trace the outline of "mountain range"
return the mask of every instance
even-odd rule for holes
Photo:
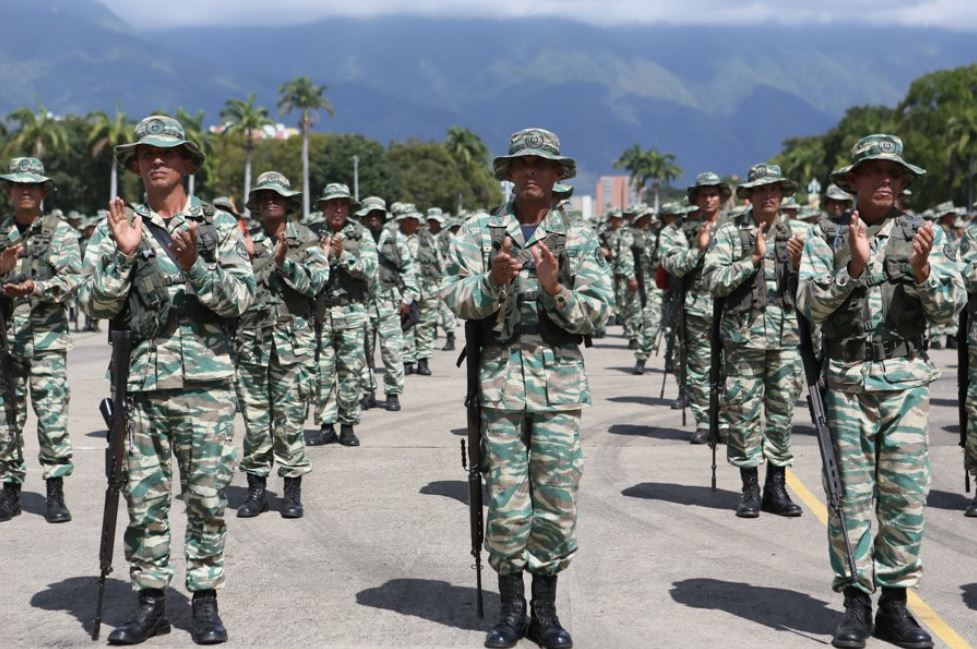
[[[56,114],[121,109],[132,117],[181,106],[192,112],[202,108],[212,124],[226,99],[254,93],[275,114],[278,86],[299,74],[328,85],[327,95],[337,110],[334,118],[322,115],[317,130],[360,133],[384,143],[410,138],[442,140],[449,125],[461,125],[479,134],[494,153],[503,152],[509,133],[528,125],[552,129],[562,138],[564,152],[579,159],[582,183],[612,171],[612,163],[624,148],[636,143],[676,154],[685,173],[679,184],[705,168],[742,176],[750,164],[775,155],[786,137],[819,133],[833,125],[849,105],[898,103],[915,77],[927,72],[974,62],[973,34],[926,28],[841,25],[773,26],[705,26],[649,25],[598,27],[563,19],[476,19],[391,16],[368,19],[336,18],[290,26],[208,27],[156,30],[152,24],[129,25],[96,0],[5,0],[0,28],[0,114],[40,100]],[[294,123],[294,114],[280,119]]]

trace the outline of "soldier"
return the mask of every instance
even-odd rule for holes
[[[405,204],[403,213],[397,218],[401,233],[405,236],[414,264],[419,292],[418,304],[419,308],[419,321],[411,328],[405,332],[405,346],[404,357],[405,373],[430,376],[429,360],[433,352],[433,343],[440,300],[439,287],[444,275],[444,265],[436,239],[432,233],[421,225],[422,216],[411,204]]]
[[[977,221],[971,220],[959,244],[960,266],[968,294],[967,309],[968,329],[965,333],[967,342],[968,366],[967,389],[966,399],[967,427],[964,444],[964,470],[977,480],[977,314],[977,252]],[[977,519],[977,492],[965,511],[965,516]]]
[[[454,237],[451,231],[445,227],[452,219],[451,214],[445,215],[440,208],[428,208],[427,215],[427,229],[436,237],[440,258],[445,261],[448,257],[451,242]],[[438,320],[441,324],[446,334],[446,341],[442,351],[455,351],[455,331],[457,324],[455,317],[444,301],[439,299],[438,304]]]
[[[609,262],[613,279],[615,302],[614,310],[616,322],[623,327],[629,312],[627,311],[631,294],[635,293],[638,287],[635,271],[630,230],[624,227],[624,213],[620,210],[614,210],[608,213],[607,229],[602,232],[599,238],[602,253]],[[629,338],[629,349],[632,342]]]
[[[293,190],[287,178],[279,172],[270,171],[260,174],[245,206],[255,218],[252,226],[244,235],[244,242],[251,260],[257,288],[254,302],[242,317],[237,329],[236,344],[238,373],[236,387],[246,431],[241,469],[247,476],[248,498],[237,509],[238,518],[252,518],[268,510],[267,478],[275,461],[279,464],[278,475],[284,479],[284,499],[280,513],[283,518],[295,519],[303,516],[301,493],[302,476],[312,471],[305,450],[303,426],[314,391],[314,376],[308,372],[308,362],[314,355],[314,300],[328,280],[329,266],[316,235],[308,228],[288,218],[288,214],[301,208],[296,203],[301,193]]]
[[[955,249],[959,241],[958,226],[962,225],[960,218],[966,209],[955,206],[950,200],[936,206],[933,211],[937,226],[944,232],[946,243]],[[951,324],[931,327],[929,334],[931,348],[938,350],[944,347],[941,337],[945,335],[945,349],[957,349],[957,326],[955,322]]]
[[[681,386],[678,407],[683,407],[682,401],[687,400],[690,405],[696,428],[690,439],[691,444],[705,444],[708,440],[709,421],[708,416],[709,391],[710,335],[713,310],[713,294],[703,283],[701,277],[705,253],[715,231],[723,222],[720,218],[720,211],[731,195],[731,188],[712,172],[704,172],[697,176],[695,184],[686,189],[689,202],[697,207],[699,218],[691,218],[682,223],[675,223],[661,230],[659,259],[663,268],[670,276],[670,281],[681,285],[680,295],[684,295],[684,301],[678,308],[684,308],[685,340],[679,340],[687,348],[686,384]],[[722,417],[720,427],[720,438],[725,440],[729,428]]]
[[[198,169],[205,158],[195,143],[187,140],[182,124],[167,116],[149,116],[136,125],[134,143],[115,147],[120,166],[141,177],[147,201],[128,209],[120,197],[111,201],[107,220],[99,224],[86,251],[81,306],[94,317],[113,319],[113,328],[129,330],[134,340],[128,379],[129,403],[115,406],[128,409],[129,431],[125,455],[126,495],[130,521],[125,533],[125,552],[133,585],[139,591],[138,607],[132,618],[109,635],[110,644],[135,644],[171,629],[165,613],[165,590],[174,575],[170,554],[171,457],[178,459],[188,522],[185,540],[186,588],[193,593],[192,637],[199,645],[225,642],[227,635],[218,613],[216,590],[224,585],[225,491],[238,461],[233,440],[235,369],[229,354],[228,320],[240,317],[254,299],[255,283],[245,246],[233,217],[185,193],[184,178]]]
[[[730,430],[726,460],[741,471],[742,496],[735,513],[740,518],[757,518],[760,510],[788,517],[801,516],[801,508],[791,501],[785,487],[785,469],[793,463],[790,441],[791,422],[800,384],[793,379],[796,370],[799,339],[793,293],[802,244],[779,213],[784,195],[794,194],[797,184],[783,177],[778,165],[758,164],[750,168],[747,181],[737,186],[737,198],[750,200],[752,207],[747,213],[719,227],[712,238],[703,266],[703,284],[724,302],[720,328],[726,375],[724,410]],[[767,466],[762,502],[758,481],[758,466],[766,460]]]
[[[367,337],[370,342],[368,352],[373,353],[373,341],[378,340],[385,371],[384,379],[385,407],[387,411],[398,411],[402,408],[398,397],[404,392],[404,334],[401,327],[402,318],[408,315],[412,304],[418,299],[419,293],[416,282],[413,261],[404,236],[397,230],[384,229],[384,223],[388,218],[385,201],[378,197],[366,197],[357,215],[370,232],[378,252],[379,270],[370,285],[368,309],[369,315]],[[374,381],[371,368],[367,366],[364,370],[364,389],[369,390],[369,400],[375,405]]]
[[[575,161],[559,154],[559,140],[552,132],[529,128],[512,135],[508,155],[494,158],[495,178],[513,182],[513,199],[492,216],[483,215],[467,221],[452,253],[442,295],[460,318],[483,321],[479,392],[490,498],[485,545],[491,566],[498,572],[502,606],[499,620],[487,635],[486,647],[513,647],[524,634],[545,648],[572,647],[571,635],[560,625],[555,606],[557,574],[568,567],[575,551],[576,496],[583,463],[579,433],[581,408],[591,401],[579,345],[608,315],[614,298],[609,270],[592,231],[583,225],[570,225],[562,211],[553,209],[551,190],[554,182],[575,175]],[[532,618],[527,628],[523,570],[532,572]]]
[[[333,443],[337,440],[334,423],[340,421],[339,444],[352,447],[360,445],[353,427],[360,422],[360,387],[365,360],[364,333],[367,323],[367,305],[369,286],[377,272],[377,250],[372,238],[362,225],[347,218],[353,201],[347,185],[339,183],[329,183],[317,203],[324,216],[324,226],[321,233],[323,249],[330,261],[329,281],[320,297],[323,311],[319,349],[319,395],[315,416],[320,425],[320,434],[313,445]]]
[[[824,207],[829,219],[837,220],[852,207],[852,196],[832,182],[828,187],[825,194]]]
[[[640,334],[638,347],[635,351],[636,364],[633,373],[637,375],[644,375],[646,360],[650,355],[661,330],[662,306],[662,290],[658,287],[656,273],[658,262],[657,256],[658,230],[654,212],[651,208],[645,206],[635,218],[633,231],[635,258],[642,274],[645,297],[645,302],[641,312],[642,324],[639,330]]]
[[[94,234],[96,228],[99,223],[107,219],[108,215],[108,210],[100,209],[96,212],[96,216],[88,217],[82,223],[83,227],[79,245],[82,257],[84,256],[89,242]],[[89,332],[100,332],[99,320],[90,316],[82,310],[85,322],[84,327],[84,331]],[[81,300],[80,291],[76,293],[76,298],[80,308]]]
[[[837,222],[825,221],[811,233],[803,249],[798,297],[801,313],[823,326],[825,407],[844,490],[842,505],[858,574],[848,574],[841,528],[835,514],[829,509],[829,546],[835,591],[844,591],[846,612],[834,635],[834,646],[863,648],[873,626],[870,594],[881,586],[882,593],[874,623],[874,636],[904,647],[932,647],[931,637],[917,624],[906,608],[906,589],[916,586],[921,576],[920,548],[930,476],[928,431],[929,387],[939,373],[924,353],[925,324],[950,324],[965,302],[965,286],[942,231],[918,218],[911,218],[894,208],[901,189],[926,172],[902,159],[903,143],[897,136],[877,134],[861,138],[853,147],[851,164],[832,173],[833,182],[856,197],[857,209]],[[878,522],[873,538],[873,513]]]
[[[3,311],[7,347],[0,354],[9,354],[9,364],[3,364],[3,382],[12,381],[12,389],[0,391],[0,404],[5,415],[0,430],[0,478],[4,482],[0,498],[0,523],[21,514],[21,491],[26,475],[26,466],[23,455],[23,432],[26,424],[28,387],[37,423],[40,462],[46,486],[45,520],[50,523],[68,522],[72,517],[64,502],[63,479],[73,473],[72,448],[67,428],[70,391],[67,379],[66,358],[71,346],[67,311],[80,281],[81,259],[77,232],[62,218],[53,213],[43,215],[43,200],[53,185],[40,160],[33,158],[14,158],[10,164],[10,173],[0,176],[7,186],[7,194],[15,213],[0,222],[0,277],[2,292],[0,307]],[[7,397],[11,392],[15,398],[12,404]]]
[[[623,320],[622,325],[624,337],[628,339],[628,349],[634,351],[639,348],[638,340],[641,334],[643,304],[637,280],[639,272],[643,273],[644,269],[639,267],[640,250],[644,242],[644,238],[634,225],[635,218],[646,209],[643,205],[632,205],[623,211],[623,215],[626,221],[626,230],[630,241],[634,271],[632,275],[636,285],[634,290],[627,290],[623,295],[624,303],[618,302],[618,308]]]

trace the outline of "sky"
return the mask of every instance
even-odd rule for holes
[[[624,0],[537,0],[517,2],[512,0],[409,0],[340,0],[168,0],[166,10],[161,12],[159,3],[149,0],[101,0],[132,26],[145,29],[179,26],[281,24],[299,23],[333,16],[370,17],[398,14],[445,17],[485,17],[529,19],[552,16],[573,19],[596,25],[623,25],[641,23],[702,24],[752,24],[776,22],[785,24],[866,22],[879,25],[903,25],[941,27],[957,30],[977,31],[977,0],[744,0],[738,3],[727,0]]]

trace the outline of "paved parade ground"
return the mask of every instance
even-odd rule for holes
[[[651,358],[647,376],[631,376],[633,360],[617,327],[585,353],[595,405],[584,412],[582,431],[586,459],[580,499],[579,550],[571,569],[560,577],[557,608],[577,647],[597,649],[663,647],[816,647],[828,645],[841,611],[841,596],[831,592],[818,450],[805,405],[797,407],[793,440],[797,461],[789,480],[792,497],[805,507],[801,519],[787,519],[765,514],[753,521],[734,517],[740,486],[738,471],[726,464],[721,446],[717,493],[709,491],[709,448],[687,444],[691,426],[681,426],[681,413],[667,408],[677,391],[671,378],[663,400],[659,398],[662,358]],[[278,516],[282,479],[269,479],[273,510],[253,520],[236,519],[234,509],[246,498],[245,475],[238,473],[228,493],[227,585],[218,598],[232,647],[479,647],[499,608],[495,574],[485,565],[486,619],[477,619],[460,441],[464,432],[464,371],[454,367],[455,352],[435,352],[432,377],[409,376],[401,413],[369,410],[357,430],[363,446],[309,448],[314,471],[303,480],[304,519],[289,521]],[[69,428],[75,451],[76,473],[65,481],[66,501],[75,519],[66,525],[47,525],[32,416],[27,431],[28,478],[23,492],[24,514],[0,526],[0,609],[4,647],[88,647],[93,610],[104,487],[104,430],[96,406],[107,391],[105,334],[75,334],[76,349],[68,355],[72,394]],[[931,447],[933,475],[923,553],[925,573],[913,610],[942,647],[977,647],[977,519],[964,519],[963,469],[956,416],[955,351],[933,352],[945,375],[932,386]],[[182,504],[175,502],[172,516],[176,577],[168,593],[168,613],[175,627],[169,635],[147,641],[147,647],[190,647],[190,605],[184,585]],[[117,534],[115,570],[108,583],[102,637],[127,618],[133,603],[121,543],[126,516],[123,504]],[[243,425],[238,417],[235,439],[243,441]],[[893,646],[873,639],[868,647]]]

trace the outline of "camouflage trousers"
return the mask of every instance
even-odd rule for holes
[[[711,355],[711,317],[702,317],[686,314],[686,332],[688,340],[686,374],[686,389],[693,418],[697,428],[708,428],[709,424],[708,412],[710,391],[709,374]],[[727,428],[726,413],[720,408],[720,427]],[[680,365],[678,344],[676,342],[675,357],[675,367]]]
[[[234,419],[234,393],[231,385],[209,384],[198,387],[133,394],[130,439],[126,460],[127,479],[124,490],[128,506],[129,523],[124,536],[126,558],[130,565],[130,575],[135,589],[166,588],[175,574],[170,562],[170,524],[172,457],[176,457],[188,521],[185,538],[186,586],[190,592],[223,586],[226,530],[224,515],[227,502],[224,492],[236,468],[237,454],[233,439]]]
[[[964,453],[964,462],[965,470],[971,474],[977,476],[977,317],[970,316],[968,331],[968,356],[969,360],[968,387],[966,400],[967,422],[967,430]]]
[[[308,404],[313,393],[306,367],[302,363],[282,364],[273,351],[268,366],[239,362],[236,391],[245,425],[244,451],[240,469],[249,474],[266,477],[270,474],[273,465],[277,460],[279,477],[298,478],[312,470],[305,448],[304,427]]]
[[[642,309],[638,291],[629,291],[628,286],[629,277],[619,275],[614,277],[614,285],[617,308],[617,321],[623,328],[624,337],[628,339],[638,339],[642,319],[641,315]]]
[[[358,424],[360,417],[360,388],[365,357],[364,345],[365,317],[361,312],[357,317],[348,319],[342,328],[337,328],[330,324],[328,315],[323,327],[318,370],[318,396],[315,417],[317,424]]]
[[[405,382],[403,365],[405,337],[400,325],[400,316],[394,305],[388,301],[372,304],[368,312],[369,319],[367,333],[368,347],[365,353],[375,355],[374,345],[379,347],[383,365],[385,369],[383,394],[403,394]],[[363,365],[361,391],[375,391],[377,386],[368,362]]]
[[[646,360],[651,354],[661,329],[662,321],[662,291],[654,288],[649,288],[647,295],[647,302],[641,313],[642,319],[642,325],[640,329],[639,345],[634,357],[639,360]]]
[[[796,380],[797,349],[765,350],[749,349],[739,345],[725,345],[724,349],[725,361],[725,394],[723,406],[730,431],[727,449],[727,459],[730,464],[743,468],[755,467],[766,461],[775,466],[782,467],[790,466],[794,459],[790,448],[791,426],[795,403],[799,393],[799,386]]]
[[[879,587],[913,587],[918,584],[922,570],[919,553],[924,529],[924,510],[931,482],[928,435],[929,389],[927,385],[901,391],[848,393],[832,390],[825,391],[825,406],[844,489],[843,508],[858,573],[855,586],[869,594]],[[828,540],[831,565],[834,572],[833,589],[839,591],[853,583],[848,574],[843,537],[838,520],[829,508]],[[874,539],[872,525],[873,513],[877,522]]]
[[[457,327],[457,321],[454,314],[443,300],[439,300],[439,321],[445,332],[453,332]]]
[[[73,473],[72,448],[67,426],[70,391],[67,379],[66,352],[62,351],[35,352],[34,357],[26,360],[13,355],[13,377],[0,377],[0,383],[12,379],[17,403],[10,405],[11,411],[7,413],[6,392],[0,389],[0,481],[23,484],[26,476],[26,465],[23,453],[23,434],[27,418],[27,392],[29,388],[34,413],[37,419],[37,434],[40,448],[39,459],[45,480],[69,476]]]
[[[536,574],[555,574],[567,568],[577,548],[575,535],[577,494],[583,466],[583,456],[579,433],[581,410],[550,412],[505,411],[483,408],[482,415],[489,472],[487,482],[490,495],[485,540],[489,563],[499,574],[512,574],[526,569]]]
[[[404,347],[403,362],[408,363],[415,363],[420,359],[430,359],[433,354],[434,339],[437,322],[440,299],[435,292],[429,297],[422,298],[419,303],[419,321],[412,327],[403,333],[405,343]]]

